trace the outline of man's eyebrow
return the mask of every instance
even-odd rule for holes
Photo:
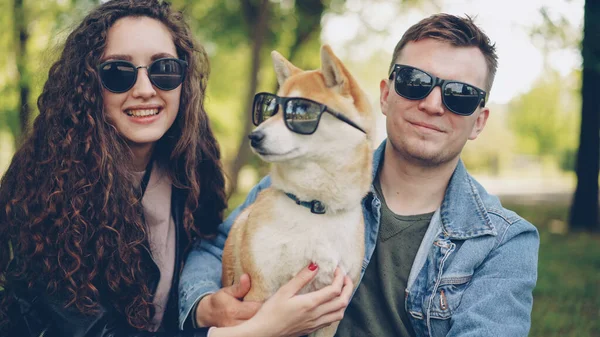
[[[119,60],[132,61],[132,57],[130,55],[120,54],[110,54],[112,55],[108,55],[102,58],[101,62],[103,62],[107,60]]]
[[[157,53],[159,54],[155,54],[151,57],[151,61],[154,61],[158,59],[165,58],[177,58],[177,57],[169,53]]]

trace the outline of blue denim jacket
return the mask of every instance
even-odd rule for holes
[[[460,160],[450,180],[442,204],[433,217],[412,266],[405,295],[405,307],[417,336],[459,336],[463,337],[502,336],[512,337],[527,336],[529,330],[532,305],[532,291],[536,283],[539,240],[538,232],[534,226],[513,212],[503,208],[497,197],[490,195],[468,173]],[[226,236],[235,218],[244,208],[253,203],[258,193],[270,185],[270,177],[265,177],[248,195],[246,201],[233,212],[219,228],[219,235],[212,241],[202,241],[190,252],[182,274],[180,286],[180,322],[181,326],[196,302],[205,295],[216,292],[220,288],[221,256]],[[365,256],[362,268],[362,278],[376,245],[380,221],[381,203],[371,186],[371,192],[362,200],[365,222]],[[385,140],[374,154],[374,176],[382,162],[385,146]]]

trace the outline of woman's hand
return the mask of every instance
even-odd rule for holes
[[[282,287],[264,303],[254,317],[238,326],[227,328],[218,328],[211,331],[210,337],[258,336],[263,337],[290,336],[302,336],[341,320],[351,297],[354,285],[348,276],[344,276],[340,269],[336,269],[332,284],[316,291],[300,295],[296,294],[315,277],[318,271],[317,264],[312,264],[300,271],[295,277]]]
[[[296,294],[316,276],[319,267],[312,263],[309,267],[303,269],[291,280],[266,301],[254,317],[246,323],[253,324],[261,331],[257,336],[302,336],[324,327],[334,322],[341,320],[351,297],[354,285],[348,276],[344,276],[340,269],[336,269],[332,284],[320,290],[300,295]]]

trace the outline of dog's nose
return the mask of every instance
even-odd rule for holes
[[[253,148],[257,148],[260,147],[261,144],[265,137],[265,135],[263,132],[259,131],[253,131],[253,132],[249,134],[248,138],[250,139],[250,144]]]

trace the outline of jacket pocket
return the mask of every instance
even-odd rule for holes
[[[429,313],[431,318],[444,320],[449,319],[460,304],[462,296],[472,277],[472,275],[466,275],[462,276],[443,277],[440,281],[432,300]]]

